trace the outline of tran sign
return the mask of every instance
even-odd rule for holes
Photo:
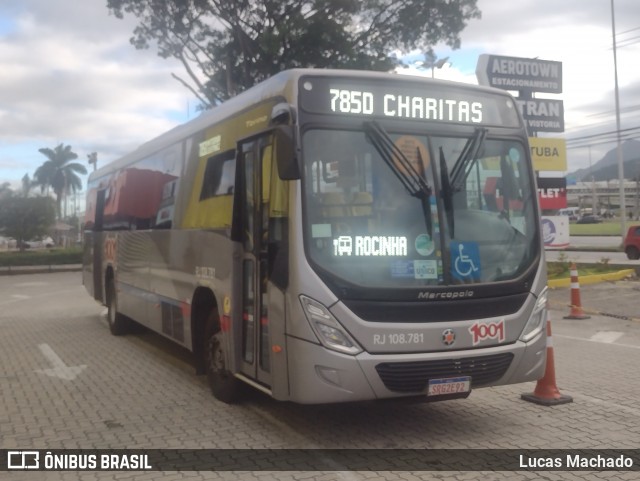
[[[564,132],[564,109],[562,100],[533,98],[524,100],[520,99],[515,100],[519,109],[522,114],[529,132]]]
[[[562,93],[562,62],[501,56],[482,54],[479,58],[476,70],[476,75],[480,84],[507,90],[526,92]]]

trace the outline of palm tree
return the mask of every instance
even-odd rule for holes
[[[87,174],[87,169],[81,164],[70,161],[77,159],[78,155],[72,151],[70,145],[65,146],[61,143],[53,149],[47,148],[42,148],[38,151],[48,158],[34,173],[35,184],[40,185],[42,193],[49,186],[52,188],[56,197],[56,206],[58,218],[61,218],[61,208],[62,200],[70,191],[75,192],[82,189],[82,182],[80,178],[77,174]]]

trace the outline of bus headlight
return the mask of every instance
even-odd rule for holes
[[[547,288],[545,288],[538,298],[533,311],[520,336],[520,340],[526,342],[536,336],[541,330],[545,328],[547,319]]]
[[[344,329],[324,305],[312,299],[305,296],[299,296],[306,316],[312,328],[324,347],[346,354],[355,355],[361,353],[362,349],[357,343]]]

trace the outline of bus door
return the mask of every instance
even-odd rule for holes
[[[263,169],[265,177],[270,174],[271,156],[271,136],[263,136],[240,143],[238,147],[240,158],[241,189],[240,196],[242,213],[241,218],[243,254],[241,260],[241,282],[235,284],[240,288],[241,306],[241,372],[267,386],[271,385],[269,317],[268,300],[268,257],[269,235],[269,211],[268,186],[263,181]]]

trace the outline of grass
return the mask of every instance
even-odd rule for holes
[[[69,248],[59,248],[32,250],[25,250],[24,252],[12,251],[0,252],[0,267],[32,266],[39,265],[54,265],[77,264],[81,264],[83,253],[81,246]]]
[[[621,235],[621,226],[619,221],[610,221],[608,222],[604,222],[597,224],[579,224],[572,222],[569,227],[570,235],[574,236],[578,236],[582,235],[587,236],[610,236]],[[633,221],[626,224],[628,228],[633,225],[640,225],[637,221]]]
[[[619,271],[622,267],[618,265],[609,264],[609,258],[606,257],[606,253],[605,252],[599,263],[588,263],[590,264],[580,263],[576,264],[579,276],[610,273]],[[547,273],[549,279],[560,279],[570,277],[570,268],[573,262],[570,262],[566,252],[561,252],[557,262],[547,262]]]
[[[616,272],[620,270],[620,266],[613,266],[603,263],[596,264],[576,264],[579,276],[583,276]],[[548,279],[561,279],[570,277],[570,263],[552,262],[547,262]]]

